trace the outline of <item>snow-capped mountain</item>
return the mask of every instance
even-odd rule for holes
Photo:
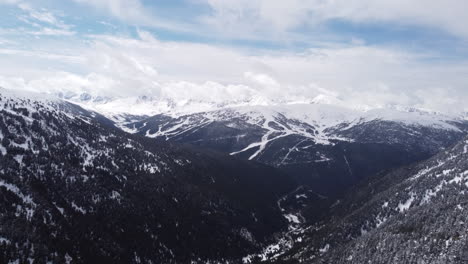
[[[354,104],[340,98],[330,95],[320,94],[314,97],[308,98],[304,97],[298,98],[279,98],[273,99],[261,96],[260,94],[240,100],[239,98],[225,98],[221,101],[207,98],[201,98],[185,97],[179,98],[172,96],[160,96],[147,94],[147,95],[142,94],[137,96],[107,96],[90,92],[64,91],[60,92],[54,92],[53,95],[65,100],[69,101],[102,114],[109,118],[127,115],[138,116],[147,116],[164,115],[176,118],[181,116],[207,112],[211,112],[225,109],[245,107],[267,106],[282,112],[283,106],[296,105],[321,105],[327,108],[326,114],[333,114],[330,108],[335,108],[334,111],[341,112],[345,111],[353,114],[347,115],[345,121],[359,117],[370,117],[367,111],[375,115],[379,113],[383,115],[374,117],[391,118],[403,121],[414,122],[415,120],[400,113],[417,112],[431,114],[437,114],[443,116],[438,118],[463,119],[468,115],[465,113],[453,113],[446,115],[426,109],[417,108],[398,105],[373,106],[358,104]],[[393,116],[396,112],[400,112],[399,116]]]
[[[57,95],[64,99],[101,114],[113,121],[117,127],[127,132],[161,140],[188,144],[225,153],[243,159],[256,161],[279,168],[291,175],[301,184],[310,186],[317,192],[329,196],[339,195],[359,180],[383,170],[394,168],[427,158],[455,142],[465,135],[468,127],[468,120],[462,115],[450,115],[426,110],[395,105],[377,108],[360,105],[352,105],[332,95],[319,95],[313,98],[293,101],[278,98],[274,101],[259,96],[241,101],[234,99],[220,102],[203,99],[176,100],[171,97],[143,95],[131,97],[111,97],[89,93],[62,92]]]
[[[272,234],[285,229],[288,223],[277,203],[278,199],[297,187],[290,178],[275,169],[213,153],[196,151],[129,134],[115,128],[114,123],[97,113],[89,111],[65,101],[44,96],[0,90],[0,263],[120,263],[193,263],[238,258],[265,245]]]
[[[244,263],[260,263],[262,259],[267,263],[420,263],[468,263],[468,237],[466,225],[468,200],[468,137],[461,142],[426,161],[398,169],[384,175],[377,175],[357,186],[343,199],[331,206],[328,217],[311,226],[300,226],[290,231],[275,244],[266,247],[263,253],[244,258]]]
[[[218,110],[182,115],[168,115],[162,114],[123,125],[123,129],[128,132],[162,140],[189,144],[222,152],[244,159],[253,160],[279,168],[294,176],[301,184],[305,184],[326,195],[338,194],[359,180],[378,172],[407,164],[427,158],[459,140],[466,134],[468,122],[464,119],[433,112],[411,109],[391,108],[366,110],[349,108],[335,104],[324,104],[317,102],[259,106],[248,106],[226,107]]]
[[[294,263],[304,261],[315,263],[361,263],[366,260],[389,263],[401,260],[410,262],[424,256],[426,262],[463,263],[467,237],[464,232],[466,164],[468,143],[466,139],[451,149],[447,147],[465,137],[468,125],[465,119],[417,109],[356,109],[320,97],[314,102],[265,105],[218,106],[213,110],[184,114],[133,115],[123,112],[117,115],[102,110],[111,120],[94,110],[101,104],[115,103],[114,99],[80,96],[80,106],[70,103],[73,97],[63,98],[0,90],[0,205],[0,263],[36,261],[87,263],[97,260],[101,263],[218,263],[254,263],[263,259],[267,263]],[[427,158],[442,150],[440,154],[424,162],[385,173],[377,173]],[[292,175],[296,181],[280,171],[258,163],[270,164]],[[139,98],[140,102],[155,102],[150,98]],[[391,252],[391,258],[383,257],[385,253]],[[171,142],[189,144],[181,146]]]

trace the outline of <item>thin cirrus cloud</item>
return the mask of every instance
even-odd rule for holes
[[[366,44],[366,40],[354,39],[350,42],[337,41],[318,46],[312,45],[299,48],[284,46],[278,50],[254,44],[239,46],[228,39],[258,38],[266,41],[294,37],[310,39],[308,34],[316,28],[326,31],[326,23],[337,19],[357,24],[387,23],[384,26],[418,25],[445,31],[463,39],[468,34],[462,25],[466,19],[460,13],[464,5],[463,1],[449,0],[442,4],[438,1],[370,1],[366,0],[330,1],[214,0],[187,0],[192,5],[208,7],[194,10],[192,16],[181,21],[177,12],[160,19],[154,11],[159,7],[139,0],[72,0],[82,8],[104,13],[134,27],[134,35],[123,32],[99,32],[92,35],[51,11],[23,1],[0,0],[0,4],[6,3],[18,6],[29,20],[44,23],[42,27],[28,33],[36,38],[35,43],[39,48],[24,48],[21,41],[0,35],[0,85],[7,88],[33,90],[54,93],[66,91],[73,93],[87,92],[107,96],[151,95],[178,101],[193,100],[217,103],[247,101],[259,103],[302,102],[325,96],[352,105],[367,107],[381,107],[387,105],[412,106],[444,111],[466,111],[468,73],[468,57],[453,59],[439,51],[407,49],[405,43],[373,45]],[[215,37],[217,41],[205,41],[201,43],[189,37],[183,41],[169,38],[159,38],[157,28]],[[438,13],[427,10],[427,7],[438,8]],[[81,17],[91,24],[91,18]],[[331,30],[325,34],[337,34]],[[321,34],[314,39],[320,41]],[[451,17],[448,10],[455,12]],[[2,47],[1,43],[10,44]]]
[[[60,18],[50,11],[45,8],[36,8],[28,2],[23,0],[0,0],[0,5],[2,4],[11,6],[15,6],[24,13],[17,15],[17,20],[25,23],[31,28],[26,28],[20,27],[16,29],[10,29],[10,33],[21,35],[22,34],[28,34],[37,36],[41,35],[50,36],[71,36],[76,34],[76,32],[72,30],[73,26],[66,23]]]
[[[145,5],[139,0],[69,0],[79,4],[86,5],[94,8],[105,13],[107,13],[116,18],[131,25],[141,26],[145,26],[164,29],[167,30],[172,30],[178,32],[194,32],[198,31],[197,27],[177,20],[178,19],[172,20],[162,19],[152,13],[158,10],[157,6],[150,7]]]

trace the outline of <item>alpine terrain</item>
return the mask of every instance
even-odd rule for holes
[[[297,226],[284,235],[277,244],[269,245],[261,254],[245,257],[244,263],[264,262],[269,263],[468,263],[468,235],[466,225],[467,214],[468,176],[468,137],[454,146],[425,161],[397,169],[385,174],[372,177],[358,185],[341,200],[331,206],[329,216],[310,226]]]
[[[0,0],[0,264],[468,264],[468,0],[291,0]]]
[[[112,122],[100,115],[64,101],[35,94],[28,94],[0,90],[0,263],[191,263],[238,258],[257,250],[271,240],[271,234],[287,229],[288,222],[277,204],[278,199],[296,188],[295,183],[285,174],[267,166],[239,160],[215,153],[201,152],[130,135],[115,128]]]
[[[300,184],[310,187],[316,192],[329,197],[338,197],[360,180],[379,172],[426,159],[462,139],[468,130],[468,121],[461,115],[447,115],[432,111],[394,106],[376,109],[361,109],[347,105],[338,99],[321,95],[307,102],[262,102],[260,106],[258,100],[243,102],[232,102],[225,105],[218,105],[212,102],[189,102],[179,105],[171,101],[150,97],[142,97],[131,99],[118,99],[94,97],[88,94],[69,96],[69,100],[80,103],[87,107],[98,111],[115,121],[116,125],[128,132],[157,140],[188,144],[201,148],[213,150],[246,160],[252,160],[278,168],[290,175]],[[151,118],[141,114],[142,109],[146,109],[146,113],[155,113]]]
[[[467,126],[465,119],[422,110],[397,108],[366,110],[350,109],[342,106],[317,102],[256,106],[222,106],[218,109],[187,114],[165,113],[152,116],[128,113],[111,114],[98,108],[100,102],[115,102],[110,99],[90,99],[83,94],[75,105],[76,99],[1,89],[0,198],[0,262],[6,263],[205,263],[358,263],[369,261],[376,263],[417,263],[463,263],[466,257],[466,234],[464,230],[465,204],[467,140],[463,140]]]

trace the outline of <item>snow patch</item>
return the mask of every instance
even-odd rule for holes
[[[408,199],[403,203],[399,203],[399,205],[397,207],[398,211],[401,213],[408,210],[412,204],[415,198],[415,194],[414,193],[410,193],[410,198]]]
[[[327,243],[324,247],[319,249],[320,254],[321,253],[325,253],[329,251],[330,247],[329,243],[328,245]]]
[[[11,241],[8,239],[4,237],[1,237],[0,235],[0,245],[2,243],[11,244]]]
[[[21,166],[25,165],[23,163],[23,159],[24,155],[15,155],[14,158],[14,160]]]
[[[4,187],[9,191],[13,193],[19,197],[23,202],[25,204],[36,206],[36,205],[32,199],[31,196],[25,196],[16,185],[11,184],[7,183],[2,180],[0,180],[0,187]]]
[[[3,155],[1,156],[5,156],[7,154],[7,150],[0,142],[0,153]]]
[[[301,222],[298,216],[291,214],[287,214],[283,216],[291,223],[300,224]]]
[[[71,205],[74,210],[81,213],[81,214],[85,214],[88,212],[85,209],[77,205],[73,202],[72,201]]]

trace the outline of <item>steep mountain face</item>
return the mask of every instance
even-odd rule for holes
[[[306,227],[302,226],[288,232],[279,242],[266,248],[264,253],[257,256],[250,256],[244,259],[244,263],[257,263],[262,259],[269,263],[419,263],[468,263],[468,236],[466,222],[468,215],[468,137],[452,148],[437,155],[426,161],[396,170],[384,175],[378,175],[357,186],[343,199],[330,208],[330,217],[314,225]]]
[[[259,249],[268,242],[271,234],[286,229],[288,223],[277,203],[279,199],[296,188],[292,180],[277,170],[266,166],[234,159],[209,152],[201,153],[169,144],[156,142],[152,139],[129,135],[114,127],[114,123],[100,115],[61,100],[21,94],[0,90],[0,263],[83,263],[191,263],[238,258]]]
[[[316,192],[329,196],[341,195],[348,188],[362,179],[381,171],[405,165],[428,158],[448,146],[459,140],[466,134],[468,122],[463,119],[450,117],[439,114],[414,110],[403,111],[395,109],[360,111],[333,105],[315,104],[293,104],[269,106],[244,106],[178,116],[159,115],[124,125],[126,131],[165,141],[185,143],[230,154],[243,159],[256,161],[279,168],[291,175],[301,184],[309,186]]]

